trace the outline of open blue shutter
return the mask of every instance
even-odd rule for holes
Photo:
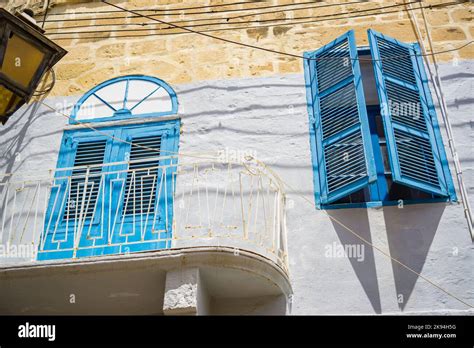
[[[383,119],[393,181],[430,193],[443,196],[448,196],[448,187],[444,171],[443,164],[446,160],[443,148],[439,148],[437,140],[440,136],[427,82],[423,80],[424,73],[422,61],[417,58],[417,45],[403,43],[369,29],[369,39],[375,74],[376,83],[381,107],[381,115]]]
[[[313,156],[313,164],[315,168],[316,190],[316,197],[319,204],[328,204],[363,188],[376,179],[376,171],[370,137],[370,133],[355,39],[353,31],[350,31],[315,52],[305,54],[305,66],[307,83],[310,85],[308,89],[308,101],[312,124],[315,138],[316,152]]]

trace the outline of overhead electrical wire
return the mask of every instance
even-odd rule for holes
[[[45,22],[48,14],[50,2],[50,0],[47,0],[45,4],[44,15],[42,25],[43,30],[44,28]]]
[[[421,6],[422,0],[414,0],[414,1],[403,3],[398,3],[390,5],[384,6],[379,6],[380,9],[392,7],[395,5],[399,6],[401,5],[419,3]],[[349,5],[363,3],[371,3],[367,0],[363,1],[358,1],[342,3],[339,3],[340,6],[344,6]],[[261,12],[257,15],[262,15],[278,13],[285,12],[289,10],[276,10],[272,11]],[[424,7],[430,9],[436,7],[440,7],[446,4],[440,3],[438,4],[429,4]],[[237,16],[229,17],[229,20],[233,19],[237,19],[251,16],[255,16],[252,14],[241,15]],[[464,3],[470,0],[456,0],[448,4],[459,4]],[[352,13],[362,12],[366,10],[352,11]],[[310,9],[311,7],[300,8],[303,9]],[[289,11],[295,11],[299,9],[293,9]],[[320,6],[323,7],[325,6]]]
[[[149,16],[164,16],[162,15],[171,16],[196,15],[204,15],[225,13],[232,12],[254,11],[259,10],[271,8],[284,7],[297,6],[309,4],[314,4],[314,1],[307,2],[265,6],[249,8],[234,9],[215,11],[190,12],[188,13],[175,13],[153,14]],[[137,14],[132,16],[108,17],[100,17],[78,18],[53,19],[44,21],[47,23],[62,22],[77,21],[92,20],[90,19],[99,20],[108,20],[112,19],[133,18],[137,18],[141,16]],[[325,4],[316,6],[308,7],[309,8],[323,8],[348,5],[362,3],[367,3],[367,0],[358,0],[345,3],[339,3]],[[136,8],[135,12],[158,12],[157,10],[149,9],[151,10],[137,9]],[[290,9],[290,11],[297,10],[299,9]],[[115,11],[115,13],[119,13],[122,11]],[[78,15],[75,12],[74,16]],[[258,12],[255,14],[259,14]]]
[[[165,30],[182,29],[185,31],[175,32],[155,33],[122,35],[112,36],[109,35],[105,36],[95,36],[65,37],[53,37],[52,40],[69,40],[80,39],[85,40],[89,39],[126,38],[133,38],[153,36],[164,36],[185,34],[190,32],[189,26],[180,26],[170,22],[168,28],[154,29],[132,29],[105,31],[94,31],[98,34],[102,34],[113,33],[117,31],[124,31],[132,33],[139,31],[151,31],[155,30],[158,31]],[[377,15],[383,15],[393,13],[399,13],[399,10],[395,10],[391,11],[386,11],[379,13],[372,13],[359,15],[355,16],[330,18],[315,20],[298,21],[290,23],[282,23],[254,26],[246,26],[218,28],[198,31],[194,30],[191,32],[199,34],[198,33],[218,32],[232,30],[241,30],[273,27],[278,26],[289,26],[308,23],[313,23],[324,22],[332,20],[336,20],[367,17]],[[458,4],[454,2],[437,5],[445,7],[443,6]],[[70,32],[70,34],[80,34],[86,31],[79,31],[77,32]],[[56,35],[61,35],[58,33],[51,33],[47,36]],[[163,22],[163,21],[152,18],[153,21]],[[209,35],[210,37],[217,38],[216,36]],[[278,22],[282,20],[274,20]]]
[[[356,60],[363,61],[378,61],[396,59],[403,57],[407,57],[407,55],[398,55],[386,57],[380,59],[362,58],[332,57],[328,57],[318,58],[319,57],[311,58],[305,57],[301,55],[279,51],[232,40],[208,34],[202,31],[198,31],[182,26],[178,25],[135,12],[134,10],[130,10],[108,2],[104,0],[102,2],[114,7],[133,14],[136,14],[142,17],[150,19],[159,23],[171,26],[177,29],[181,29],[187,32],[196,34],[213,39],[237,45],[249,48],[263,51],[284,56],[301,59],[320,61],[321,60],[327,60],[342,59],[354,61]],[[469,41],[463,45],[454,49],[417,55],[408,55],[411,56],[427,56],[455,51],[463,48],[474,42],[474,41]],[[150,36],[153,34],[143,35],[144,36]],[[92,37],[93,39],[97,39],[97,37]],[[76,38],[68,38],[71,39],[78,39]]]
[[[304,19],[312,19],[329,18],[321,21],[342,19],[359,18],[363,16],[338,17],[336,16],[347,15],[358,13],[363,13],[373,11],[385,10],[385,9],[404,6],[404,4],[393,4],[395,5],[390,5],[368,9],[345,12],[315,16],[305,16],[289,18],[275,19],[265,19],[244,21],[232,23],[227,22],[223,23],[208,23],[202,24],[186,25],[187,28],[196,27],[221,26],[225,25],[236,24],[240,25],[252,23],[283,22],[281,21],[292,21]],[[67,29],[72,27],[62,27],[60,32],[48,33],[48,35],[65,35],[70,34],[93,33],[103,33],[128,31],[132,32],[143,31],[176,29],[172,27],[162,28],[122,29],[101,30],[81,31],[62,31],[63,29]],[[390,13],[399,12],[398,10],[396,11],[392,11],[367,14],[367,16]],[[181,23],[189,23],[194,21],[186,20],[171,22],[172,24]],[[439,5],[437,6],[447,6],[457,4],[455,2]],[[143,26],[150,25],[159,25],[157,24],[147,23],[145,24],[134,24],[137,25]],[[117,26],[126,25],[132,23],[126,23],[124,24],[113,25],[109,24],[107,26]],[[93,27],[97,25],[95,24],[83,27]],[[285,23],[276,24],[279,25],[289,25]],[[417,3],[417,0],[410,3]],[[261,26],[256,26],[252,28],[257,28]],[[222,17],[218,20],[224,20]],[[321,22],[319,21],[310,21],[313,22]],[[296,22],[293,24],[297,24],[300,22]],[[247,25],[245,29],[249,28]],[[207,20],[206,18],[201,20]],[[333,19],[332,17],[337,17]]]
[[[271,11],[266,11],[258,13],[258,15],[263,15],[279,13],[285,12],[288,10],[275,10]],[[340,6],[343,6],[355,4],[366,3],[366,4],[370,3],[369,1],[365,1],[361,0],[363,1],[358,1],[343,3],[339,3]],[[252,14],[244,14],[246,15],[242,15],[230,17],[229,16],[229,20],[233,19],[246,18],[244,17],[255,16]],[[305,8],[301,8],[301,10],[314,8],[312,7],[303,7]],[[403,4],[396,4],[398,6]],[[322,7],[326,7],[324,6],[319,6]],[[290,10],[293,11],[295,10]]]
[[[191,7],[177,8],[164,9],[146,8],[139,9],[138,11],[145,11],[164,12],[181,11],[198,9],[219,7],[223,7],[239,5],[259,3],[265,2],[267,0],[256,0],[252,1],[245,1],[229,3],[218,4],[208,5],[203,5]],[[75,12],[74,15],[90,14],[113,13],[120,13],[120,10],[108,10],[104,11],[87,11]],[[55,13],[51,13],[50,16],[69,15],[73,14],[70,12],[59,12]],[[287,5],[275,5],[278,6],[289,6]],[[310,3],[309,1],[304,3]]]
[[[255,23],[277,21],[290,21],[296,18],[269,19],[265,20],[254,20],[235,22],[228,22],[229,18],[202,18],[200,19],[187,19],[175,21],[171,22],[174,24],[183,23],[190,23],[210,21],[225,21],[222,23],[212,23],[202,24],[199,26],[218,25],[229,25],[251,23]],[[156,23],[148,22],[144,22],[142,23],[131,23],[109,24],[102,24],[98,23],[83,25],[77,25],[61,27],[61,30],[65,29],[88,28],[98,27],[117,26],[140,26],[142,27],[152,25],[157,25]],[[350,12],[339,12],[334,14],[330,14],[318,16],[308,17],[309,18],[320,18],[333,16],[337,16],[354,13],[349,11]],[[380,9],[384,9],[386,7],[377,7],[377,8],[362,10],[366,12]],[[59,34],[59,32],[54,33],[48,33],[48,35]],[[46,29],[58,29],[53,27],[52,27]],[[258,16],[258,14],[254,14],[253,16]],[[190,27],[190,24],[185,26]],[[171,29],[169,28],[161,28],[164,29]],[[125,19],[129,17],[123,17]],[[147,30],[153,30],[152,28]],[[77,33],[75,32],[69,32],[72,33]]]
[[[173,21],[174,24],[181,23],[190,23],[210,21],[226,21],[221,25],[228,24],[255,23],[282,20],[293,20],[296,18],[278,19],[256,20],[242,22],[242,21],[233,23],[231,20],[246,17],[254,17],[272,13],[287,12],[293,12],[301,10],[337,6],[343,6],[362,3],[366,3],[368,2],[363,0],[344,3],[321,5],[290,9],[265,12],[259,12],[238,16],[230,17],[187,19]],[[132,23],[110,24],[97,23],[91,24],[65,26],[60,29],[71,29],[95,27],[114,26],[142,26],[153,25],[153,23],[148,22],[146,23]],[[398,6],[403,6],[403,3],[402,3],[385,6],[375,7],[375,8],[329,14],[325,15],[326,16],[338,16],[344,14],[361,13],[378,9],[383,9]],[[95,21],[99,20],[121,19],[136,18],[140,16],[126,16],[122,17],[110,17],[94,18],[94,17],[78,19],[72,19],[69,21],[80,21],[91,20]],[[457,0],[453,2],[436,4],[433,5],[429,4],[424,7],[430,9],[463,3],[468,0]],[[323,16],[305,17],[297,17],[300,18],[323,18]],[[417,0],[410,3],[414,4],[420,1]],[[287,6],[294,6],[297,4],[287,4]],[[64,20],[55,20],[58,22],[64,22]],[[209,23],[209,25],[220,25],[217,23],[213,24]],[[46,29],[56,29],[58,28],[53,27],[52,27]],[[134,10],[140,12],[146,10]],[[161,16],[156,14],[151,16]],[[279,6],[286,6],[284,5],[276,5]]]
[[[221,24],[237,24],[228,22],[233,19],[240,17],[236,16],[234,17],[203,18],[195,19],[185,19],[171,22],[174,23],[190,23],[208,21],[224,21],[226,22]],[[330,4],[300,8],[281,10],[276,12],[292,12],[300,10],[309,9],[326,8],[324,7],[342,6],[363,3],[368,3],[365,1],[353,1],[348,3],[340,4]],[[95,23],[93,24],[61,27],[61,29],[81,28],[86,27],[112,26],[110,24],[105,24]],[[137,26],[153,25],[154,23],[147,22],[149,23],[123,23],[118,25],[126,26],[130,25]],[[246,17],[251,16],[260,16],[266,12],[256,12],[249,15],[246,15]],[[119,19],[136,18],[135,16],[126,16],[122,17],[115,17],[115,19]],[[331,14],[333,16],[352,13],[353,12],[342,12]],[[102,20],[109,19],[111,18],[88,18],[88,20]],[[287,4],[290,6],[294,6],[297,4]],[[379,7],[374,9],[380,9],[385,7]],[[401,6],[404,4],[397,4],[397,6]],[[236,22],[239,23],[248,23],[246,22]],[[372,10],[372,9],[368,9],[364,11]],[[84,18],[79,20],[85,20]],[[54,27],[49,29],[55,29]],[[158,15],[152,15],[155,16],[160,16]],[[313,4],[315,2],[310,2]]]
[[[166,157],[167,156],[179,155],[184,157],[188,157],[204,159],[215,159],[215,157],[205,157],[195,154],[172,151],[164,150],[162,149],[160,150],[131,142],[114,136],[106,132],[104,132],[86,122],[82,122],[74,119],[70,116],[60,111],[48,104],[42,100],[37,101],[57,114],[62,116],[71,121],[73,126],[83,126],[90,129],[98,134],[102,135],[111,139],[115,141],[133,146],[139,148],[144,149],[155,152],[162,153],[167,153]]]

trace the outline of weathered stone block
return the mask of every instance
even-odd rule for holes
[[[443,25],[448,24],[450,23],[450,19],[448,14],[447,11],[443,10],[431,10],[433,11],[429,11],[425,12],[425,15],[429,24],[435,26]]]
[[[110,58],[122,56],[125,56],[125,44],[123,43],[119,43],[117,44],[105,45],[98,48],[96,52],[96,56],[99,57],[106,58]]]
[[[451,18],[453,19],[454,23],[458,24],[460,22],[468,22],[468,23],[472,22],[473,18],[473,13],[472,9],[466,9],[460,9],[454,10],[450,12]]]
[[[268,27],[263,27],[265,28],[257,28],[247,29],[247,33],[248,37],[254,39],[259,40],[259,39],[267,37],[269,29]]]
[[[107,67],[96,70],[95,70],[81,77],[77,80],[81,86],[85,89],[89,89],[97,85],[102,82],[107,80],[115,76],[113,67]]]
[[[59,80],[66,80],[75,79],[79,77],[84,73],[94,68],[95,64],[93,63],[73,63],[69,64],[59,64],[56,68],[56,75]]]
[[[290,61],[284,62],[280,62],[279,65],[279,72],[282,73],[294,73],[302,71],[302,63],[300,59],[295,59]]]
[[[432,34],[432,36],[433,40],[438,41],[446,41],[461,40],[465,40],[466,36],[464,32],[461,27],[457,27],[452,26],[448,27],[438,28],[433,29]]]

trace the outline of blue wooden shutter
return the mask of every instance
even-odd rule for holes
[[[133,139],[130,151],[130,162],[129,169],[127,173],[126,186],[125,190],[123,215],[148,214],[153,214],[155,210],[156,196],[157,188],[160,184],[160,179],[158,176],[158,168],[159,162],[157,158],[160,154],[162,135],[153,136],[138,137]],[[155,168],[150,171],[149,168]]]
[[[305,54],[305,69],[308,94],[307,96],[313,129],[316,152],[313,156],[313,166],[315,167],[316,197],[318,204],[328,204],[363,188],[376,180],[376,171],[370,137],[370,133],[355,39],[353,31],[350,31],[315,52]]]
[[[72,170],[68,197],[64,214],[64,219],[74,219],[79,218],[82,212],[82,219],[92,219],[98,198],[101,179],[102,165],[104,162],[105,153],[107,141],[104,139],[93,141],[82,141],[78,142],[74,159],[73,167],[79,167]],[[87,175],[87,166],[91,166]],[[86,178],[87,180],[87,188],[86,185]]]
[[[449,173],[434,110],[427,82],[422,62],[418,54],[417,45],[403,43],[369,29],[369,39],[374,68],[377,87],[386,138],[393,181],[430,193],[442,196],[449,196],[447,180]]]

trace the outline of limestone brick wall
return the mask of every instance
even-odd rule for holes
[[[47,20],[55,20],[45,24],[46,34],[70,52],[57,66],[57,83],[51,95],[71,95],[80,94],[99,83],[111,77],[136,73],[157,76],[172,84],[178,84],[208,80],[249,77],[260,77],[278,74],[302,73],[302,60],[240,46],[191,33],[185,33],[142,17],[134,18],[128,13],[102,11],[117,11],[117,9],[97,1],[54,0],[50,9]],[[371,28],[406,42],[419,41],[404,5],[376,11],[362,12],[368,9],[403,4],[404,0],[385,0],[360,2],[339,0],[310,3],[306,1],[271,0],[262,2],[235,0],[133,0],[129,1],[112,1],[117,5],[131,9],[158,9],[156,18],[181,25],[219,37],[271,49],[300,55],[304,52],[316,49],[350,29],[354,29],[358,45],[368,45],[366,29]],[[469,2],[450,5],[451,1],[428,0],[422,2],[423,6],[445,4],[445,6],[425,9],[429,30],[433,38],[435,51],[443,51],[458,47],[472,40],[474,36],[474,25],[472,21],[472,11],[474,5]],[[437,57],[442,62],[451,61],[455,64],[461,60],[474,58],[474,43],[461,50],[442,54]],[[421,28],[423,39],[427,43],[421,10],[412,11]],[[295,5],[248,11],[239,11],[245,9],[288,4]],[[357,18],[334,19],[355,15],[361,16]],[[37,16],[38,21],[42,21],[42,15]],[[122,25],[139,23],[147,25]],[[137,28],[139,31],[123,31]]]

